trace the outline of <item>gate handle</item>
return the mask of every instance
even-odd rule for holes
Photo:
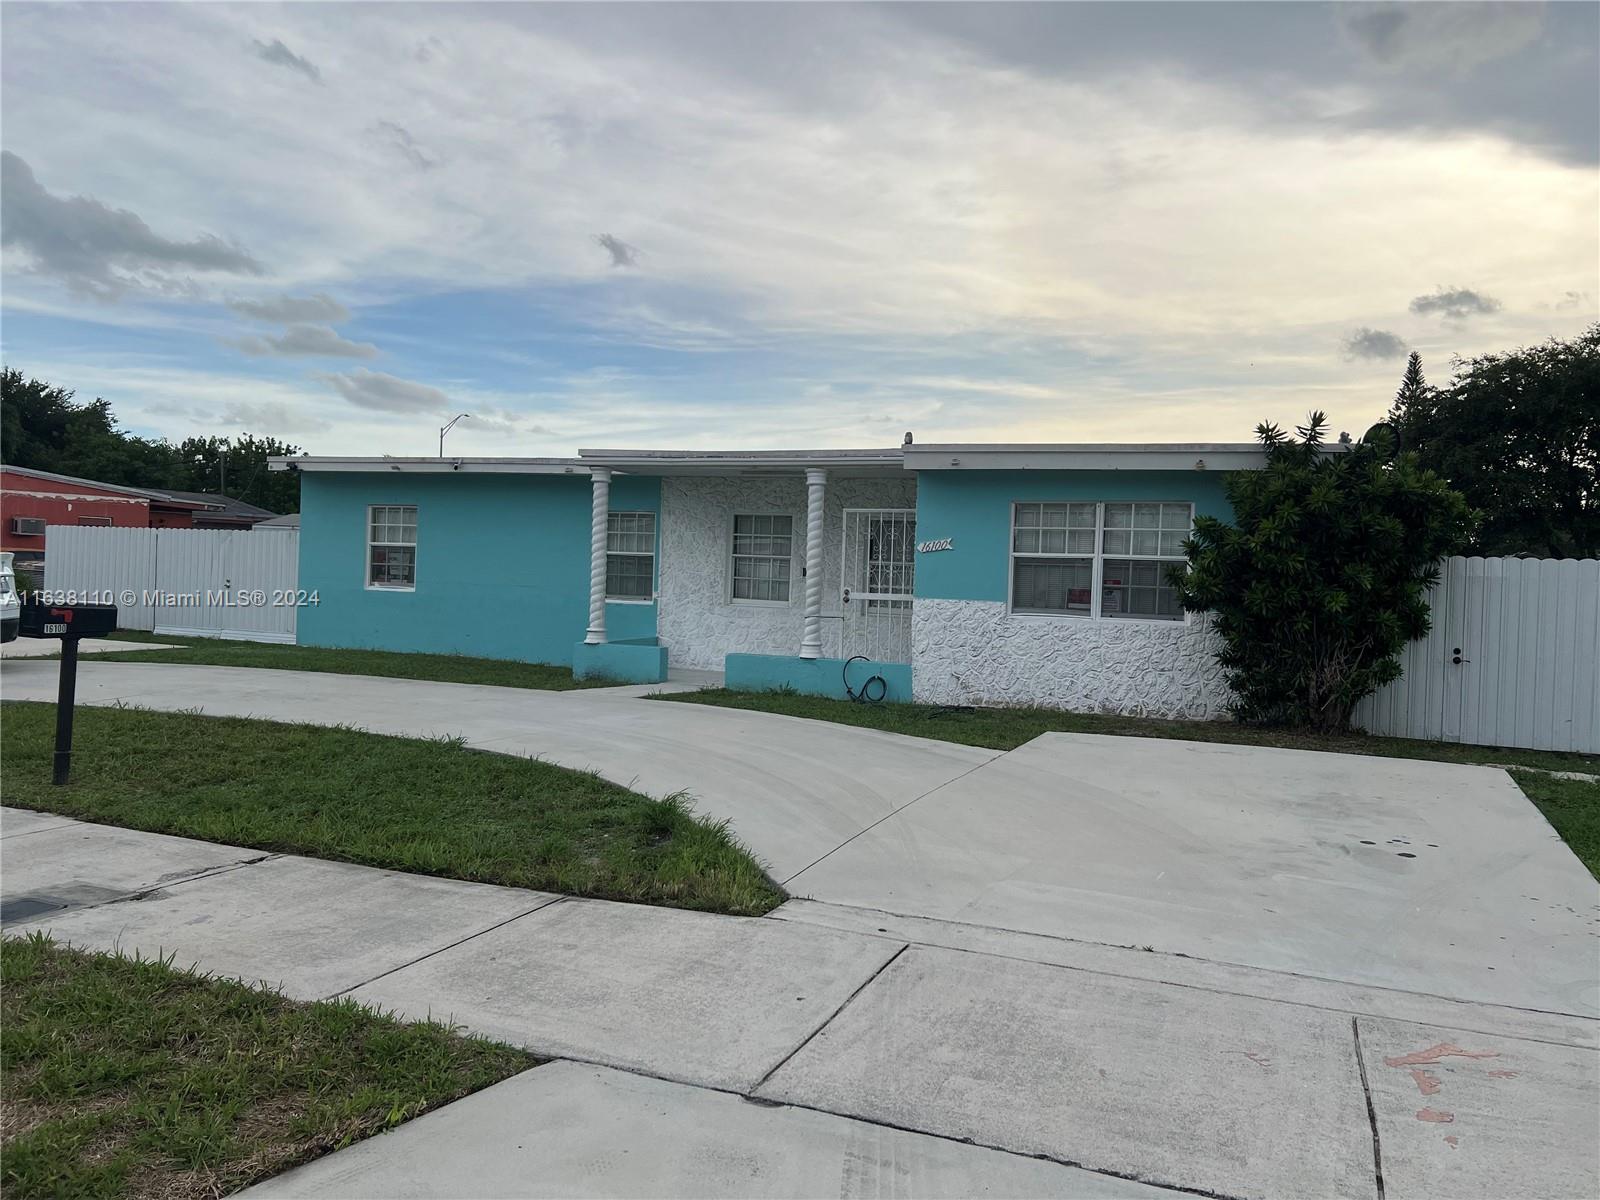
[[[850,589],[846,587],[843,591],[843,603],[848,604],[850,601]]]
[[[1453,651],[1452,663],[1455,665],[1460,665],[1464,663],[1470,663],[1471,659],[1464,659],[1462,656],[1462,651],[1460,647],[1455,647]]]

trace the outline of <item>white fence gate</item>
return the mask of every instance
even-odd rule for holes
[[[295,642],[298,566],[298,530],[241,530],[127,529],[51,525],[47,528],[45,586],[52,594],[71,592],[118,605],[118,626],[161,634],[289,643]]]
[[[1378,734],[1453,742],[1600,753],[1600,560],[1551,560],[1453,557],[1444,562],[1440,582],[1430,595],[1433,617],[1431,634],[1410,644],[1402,654],[1403,677],[1363,700],[1355,710],[1354,723]]]

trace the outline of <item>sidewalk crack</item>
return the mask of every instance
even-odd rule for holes
[[[855,840],[923,799],[948,786],[965,778],[974,772],[989,765],[1008,752],[1002,752],[943,782],[898,806],[877,820],[866,826],[781,882],[785,889],[803,874]]]
[[[329,1000],[348,995],[360,988],[442,953],[455,948],[469,941],[497,930],[513,922],[566,901],[569,897],[557,895],[512,916],[383,971],[369,978],[336,991],[325,998]]]
[[[891,955],[809,1034],[798,1044],[786,1054],[745,1093],[745,1098],[758,1103],[773,1103],[757,1097],[756,1093],[787,1063],[808,1045],[852,1003],[862,992],[876,980],[910,947],[910,943],[902,943],[896,951]]]
[[[1355,1053],[1372,1139],[1376,1192],[1377,1200],[1385,1200],[1385,1186],[1383,1173],[1380,1136],[1375,1108],[1363,1054],[1358,1018],[1352,1015],[1351,1022]]]

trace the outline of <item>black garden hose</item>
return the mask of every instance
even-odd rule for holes
[[[864,655],[855,655],[844,663],[842,669],[843,686],[849,699],[854,702],[863,703],[880,703],[886,698],[888,687],[886,680],[879,674],[874,673],[865,680],[859,692],[851,688],[848,677],[849,666],[858,661],[867,662],[870,667],[871,659]],[[873,685],[877,685],[875,694]]]

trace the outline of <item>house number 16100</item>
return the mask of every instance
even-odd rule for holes
[[[953,538],[943,538],[934,540],[928,540],[917,543],[916,550],[920,553],[928,553],[953,550]]]

